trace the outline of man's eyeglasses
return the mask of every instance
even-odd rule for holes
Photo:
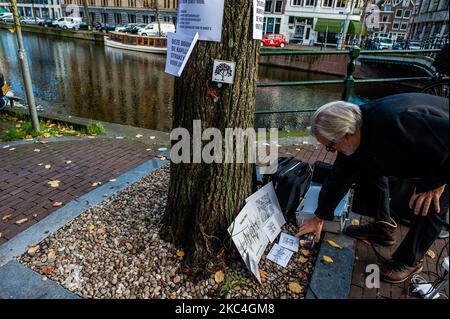
[[[336,152],[336,147],[335,149],[336,143],[337,142],[331,141],[325,146],[327,152]]]

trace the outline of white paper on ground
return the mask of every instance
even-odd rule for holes
[[[287,249],[275,243],[268,255],[267,258],[272,261],[283,267],[286,267],[294,252]]]
[[[168,33],[167,44],[167,50],[166,65],[165,72],[175,76],[180,77],[188,61],[193,49],[195,46],[200,35],[197,33],[193,36],[180,34],[176,33]]]
[[[258,263],[255,259],[251,252],[247,253],[246,259],[244,259],[248,269],[252,272],[260,284],[262,283],[261,281]]]
[[[246,202],[252,204],[257,212],[259,218],[262,226],[264,225],[271,216],[276,214],[280,214],[284,219],[272,182],[271,182],[266,185],[250,196],[246,200]],[[283,224],[284,226],[285,220]]]
[[[283,226],[285,222],[284,217],[282,214],[275,214],[270,217],[266,222],[263,227],[263,230],[266,235],[271,243],[274,241],[281,231],[281,227]]]
[[[265,0],[253,0],[253,39],[257,40],[261,40],[263,35],[264,21],[265,4]]]
[[[298,252],[299,246],[299,238],[285,233],[281,233],[280,239],[279,241],[279,245],[290,250],[294,252]]]
[[[221,38],[224,6],[224,0],[215,0],[199,1],[185,0],[180,0],[178,4],[178,12],[176,32],[182,34],[193,36],[198,32],[199,34],[199,40],[208,41],[220,42]]]

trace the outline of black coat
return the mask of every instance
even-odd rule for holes
[[[423,94],[409,93],[390,96],[369,102],[361,107],[362,111],[363,125],[361,131],[361,144],[355,153],[349,156],[339,153],[334,164],[333,171],[324,184],[320,193],[318,207],[315,213],[320,219],[332,220],[334,211],[341,198],[346,194],[361,172],[368,175],[379,176],[392,176],[411,179],[419,192],[431,190],[448,183],[449,127],[449,99]]]

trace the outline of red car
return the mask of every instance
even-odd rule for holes
[[[284,35],[280,34],[267,34],[262,38],[261,42],[261,46],[267,46],[284,48],[286,44],[286,38]]]

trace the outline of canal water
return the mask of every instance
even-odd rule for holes
[[[171,125],[171,107],[173,96],[173,78],[165,73],[165,56],[109,48],[101,44],[89,41],[59,38],[36,34],[24,33],[24,43],[30,66],[34,92],[39,109],[47,113],[64,114],[169,132]],[[257,88],[257,109],[307,109],[316,108],[327,102],[340,98],[342,86],[331,86],[264,88]],[[0,68],[17,96],[24,97],[22,79],[17,59],[17,47],[15,35],[5,30],[0,30]],[[334,76],[266,66],[260,66],[259,81],[292,81],[328,79],[340,78]],[[400,92],[398,86],[382,85],[360,85],[356,87],[353,99],[356,103]],[[308,119],[300,114],[270,116],[270,125],[287,129],[293,129],[306,126]],[[266,125],[268,120],[259,115],[256,119],[256,126]]]

